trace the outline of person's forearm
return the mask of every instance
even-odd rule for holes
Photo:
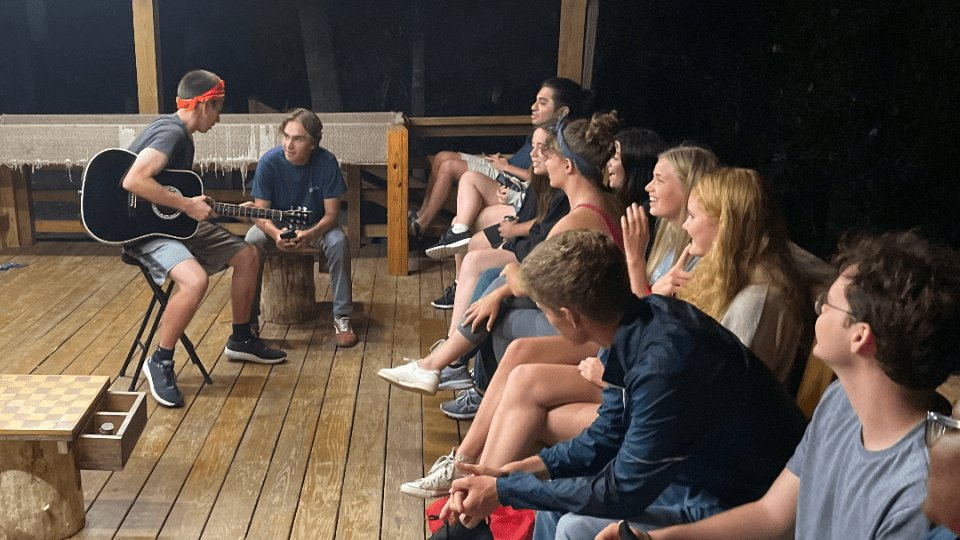
[[[522,168],[507,164],[502,171],[521,179],[525,181],[529,181],[531,177],[530,170]]]
[[[508,474],[516,472],[520,472],[529,473],[544,481],[549,480],[550,476],[544,463],[540,457],[536,455],[521,460],[513,462],[506,465],[501,469],[504,473]]]
[[[635,260],[627,259],[628,274],[630,279],[631,290],[636,296],[641,297],[645,296],[647,287],[646,261],[643,257]]]
[[[758,500],[730,510],[701,521],[649,532],[651,540],[729,540],[792,539],[794,532],[794,521],[786,523],[767,512]]]
[[[276,240],[280,231],[280,229],[274,225],[272,221],[268,219],[253,219],[254,224],[267,236],[272,239]]]
[[[337,224],[338,216],[335,215],[325,214],[323,218],[312,227],[306,231],[312,240],[323,236]]]

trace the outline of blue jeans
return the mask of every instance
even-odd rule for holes
[[[352,296],[351,265],[349,243],[341,226],[334,226],[324,235],[314,240],[311,246],[323,252],[328,263],[331,287],[333,298],[333,311],[334,317],[348,317],[352,311]],[[256,226],[252,226],[246,234],[245,241],[257,248],[260,256],[260,265],[253,302],[251,308],[251,323],[258,322],[260,311],[260,300],[263,266],[266,254],[277,250],[275,242]]]
[[[659,529],[669,526],[702,520],[727,509],[715,496],[702,491],[698,492],[682,485],[671,484],[642,513],[625,519],[632,527],[643,531]],[[608,525],[619,519],[600,518],[567,513],[537,511],[533,540],[550,540],[591,539]]]

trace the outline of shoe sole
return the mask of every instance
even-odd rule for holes
[[[416,385],[403,381],[403,382],[395,378],[385,375],[382,370],[377,373],[377,376],[389,383],[405,390],[411,391],[423,395],[432,396],[436,395],[436,391],[428,387],[420,385]]]
[[[401,484],[400,491],[404,494],[424,499],[444,497],[448,496],[450,493],[450,489],[444,489],[426,490],[405,484]]]
[[[252,354],[243,352],[230,350],[231,349],[225,347],[224,353],[230,360],[237,361],[246,361],[255,363],[271,365],[281,363],[286,359],[286,355],[277,359],[265,359]]]
[[[435,302],[431,302],[431,306],[437,309],[447,310],[452,309],[454,308],[453,304],[447,304]]]
[[[444,410],[441,406],[441,411],[449,418],[456,420],[469,420],[475,418],[477,412],[475,411],[471,413],[454,413]]]
[[[459,380],[450,381],[438,384],[438,391],[455,391],[471,389],[475,386],[472,379],[457,379]]]
[[[182,406],[184,402],[177,403],[171,402],[164,399],[159,396],[156,391],[154,387],[154,383],[150,374],[149,368],[148,367],[143,370],[146,379],[147,379],[151,394],[157,403],[166,407],[171,408],[178,408]]]
[[[435,259],[441,259],[451,257],[459,253],[467,251],[470,238],[466,238],[455,242],[440,246],[435,246],[427,249],[425,252],[428,257]]]

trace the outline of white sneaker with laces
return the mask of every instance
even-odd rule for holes
[[[467,476],[455,466],[455,462],[469,462],[462,456],[457,456],[455,447],[449,455],[441,456],[433,465],[426,476],[420,479],[402,484],[399,490],[406,494],[422,498],[430,498],[441,497],[449,495],[452,483],[455,479]]]
[[[390,383],[411,391],[426,395],[435,395],[438,387],[441,370],[428,370],[420,367],[419,360],[415,359],[404,358],[405,364],[394,368],[385,368],[378,371],[378,376]]]

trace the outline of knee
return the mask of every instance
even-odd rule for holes
[[[198,267],[198,271],[192,272],[188,274],[179,276],[176,282],[178,289],[178,294],[183,294],[188,296],[198,303],[203,297],[206,292],[209,282],[209,277]]]
[[[536,349],[536,345],[535,340],[524,338],[511,340],[505,351],[501,361],[501,366],[507,365],[512,366],[516,366],[526,361],[526,359],[531,358]]]
[[[231,266],[233,266],[235,270],[251,269],[255,272],[258,268],[260,259],[259,249],[253,245],[248,244],[235,255],[231,262]]]

